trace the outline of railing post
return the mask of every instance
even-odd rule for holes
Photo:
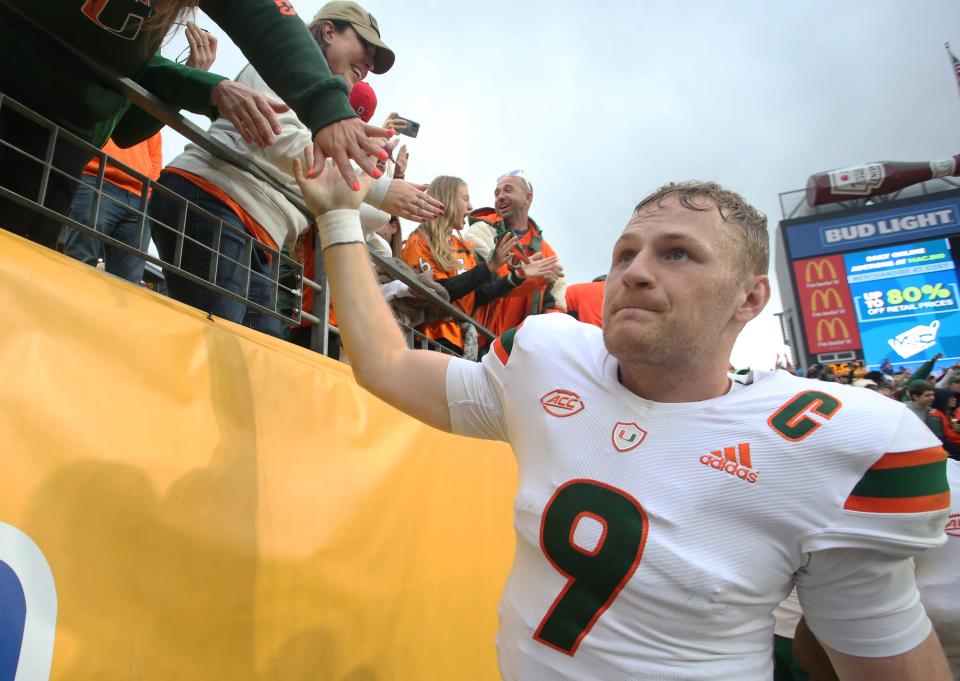
[[[312,306],[309,312],[321,321],[311,326],[310,341],[310,347],[313,351],[330,356],[329,329],[329,306],[330,302],[329,291],[321,245],[316,230],[311,227],[314,252],[314,267],[310,278],[320,287],[320,291],[314,291]]]

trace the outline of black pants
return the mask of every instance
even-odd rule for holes
[[[58,137],[52,161],[54,167],[60,169],[67,177],[51,169],[43,205],[62,215],[67,214],[78,186],[82,171],[93,154],[88,150],[69,143]],[[0,196],[0,228],[8,230],[51,248],[55,248],[64,223],[62,219],[48,218],[10,199]],[[32,201],[38,201],[43,169],[43,165],[4,145],[0,145],[0,185]],[[0,139],[41,159],[45,159],[51,131],[21,115],[4,102],[0,112]]]

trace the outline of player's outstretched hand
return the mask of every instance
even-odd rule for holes
[[[352,158],[366,174],[379,178],[383,172],[376,167],[377,160],[386,160],[390,155],[370,138],[391,137],[394,133],[390,130],[363,123],[359,118],[351,118],[332,123],[318,131],[314,137],[314,150],[315,162],[312,168],[315,172],[320,173],[328,158],[332,159],[349,187],[357,191],[361,190],[358,179],[350,162]]]
[[[381,206],[382,211],[411,221],[420,222],[441,217],[444,211],[444,204],[426,193],[426,186],[413,184],[402,180],[395,179],[390,182],[390,186]]]
[[[364,174],[358,181],[355,188],[347,185],[341,174],[323,164],[318,175],[314,168],[313,146],[308,146],[304,152],[305,163],[298,158],[294,158],[293,163],[294,177],[299,186],[305,202],[309,209],[318,216],[334,210],[343,209],[358,209],[369,189],[373,179]],[[305,166],[309,169],[306,175],[303,170]]]

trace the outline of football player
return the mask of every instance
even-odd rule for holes
[[[910,556],[943,543],[949,496],[941,444],[905,406],[866,390],[797,378],[785,372],[757,372],[734,381],[726,373],[731,348],[744,325],[759,314],[769,299],[767,219],[737,195],[712,183],[670,184],[640,202],[613,248],[604,301],[603,330],[560,314],[531,317],[517,330],[503,334],[480,364],[407,347],[370,273],[357,211],[363,192],[352,192],[334,171],[308,181],[297,168],[297,179],[317,221],[340,330],[358,382],[378,397],[433,427],[463,435],[509,441],[517,458],[520,480],[515,506],[516,557],[500,606],[499,661],[502,677],[511,680],[603,679],[766,680],[772,677],[773,608],[796,586],[810,627],[824,644],[841,679],[948,681],[949,674],[940,644],[919,599]]]

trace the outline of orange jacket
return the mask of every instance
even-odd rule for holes
[[[928,413],[928,417],[934,417],[939,418],[942,424],[943,439],[954,445],[960,446],[960,433],[954,431],[952,427],[952,422],[950,418],[940,410],[935,409],[931,409]]]
[[[478,309],[475,318],[497,336],[512,328],[519,326],[528,315],[538,314],[556,309],[551,292],[551,286],[541,277],[532,277],[503,297],[494,300]],[[528,231],[518,236],[519,242],[511,259],[516,265],[522,258],[541,252],[546,258],[556,255],[551,246],[542,238],[541,231],[532,219],[528,219]],[[472,212],[469,217],[470,224],[479,221],[487,223],[498,236],[507,229],[502,220],[493,208],[481,208]],[[509,276],[510,264],[504,264],[496,274],[501,277]]]
[[[153,180],[158,178],[162,169],[162,143],[161,136],[159,132],[151,137],[129,148],[121,148],[115,145],[112,140],[108,140],[102,149],[107,155]],[[122,171],[109,161],[105,170],[105,180],[116,186],[139,196],[142,191],[142,182]],[[98,157],[94,157],[83,170],[83,174],[95,176],[98,174],[100,165]]]
[[[605,281],[574,284],[567,287],[566,294],[567,312],[574,316],[582,322],[592,324],[602,328],[602,312],[605,287]]]
[[[415,270],[421,272],[431,271],[435,280],[451,278],[470,270],[478,264],[472,247],[456,235],[451,235],[451,250],[457,265],[457,271],[441,270],[437,264],[429,246],[419,230],[415,230],[405,242],[402,254],[403,260]],[[455,319],[426,323],[421,330],[429,339],[445,339],[458,348],[464,348],[460,322]],[[452,303],[469,315],[474,315],[476,294],[471,292]]]

